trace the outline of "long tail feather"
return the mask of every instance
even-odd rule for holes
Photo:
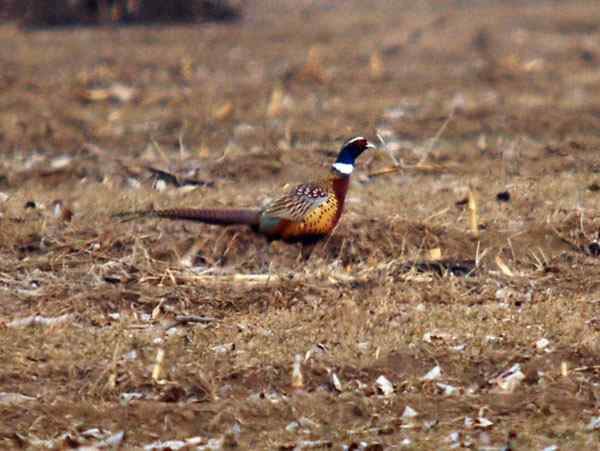
[[[174,220],[186,220],[218,225],[232,225],[237,224],[254,225],[258,225],[260,220],[260,210],[246,209],[199,209],[180,208],[176,209],[169,209],[155,210],[137,211],[117,213],[112,217],[124,222],[145,218],[160,218]]]

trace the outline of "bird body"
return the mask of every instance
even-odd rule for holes
[[[116,216],[126,219],[134,219],[144,217],[153,217],[177,220],[188,220],[217,225],[226,225],[241,224],[250,226],[254,231],[265,236],[270,240],[282,240],[288,242],[314,243],[331,233],[339,221],[342,214],[352,172],[356,158],[366,149],[376,147],[364,138],[358,137],[346,142],[342,147],[329,175],[324,179],[299,185],[261,209],[166,209],[116,214]]]
[[[349,176],[333,174],[322,181],[300,185],[270,205],[261,212],[260,223],[258,231],[268,237],[279,238],[288,242],[300,241],[305,242],[317,241],[330,233],[335,228],[342,214],[346,195],[349,185]]]

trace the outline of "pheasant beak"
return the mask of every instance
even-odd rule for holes
[[[377,147],[376,145],[372,143],[367,141],[367,143],[365,147],[367,149],[376,149]]]

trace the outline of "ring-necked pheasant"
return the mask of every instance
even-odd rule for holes
[[[351,175],[353,171],[356,158],[366,150],[375,146],[363,137],[355,137],[345,142],[331,168],[330,174],[324,179],[298,185],[287,193],[273,201],[261,209],[204,208],[200,209],[184,208],[164,209],[118,213],[113,216],[126,220],[154,217],[175,220],[189,220],[208,224],[225,225],[241,224],[250,226],[256,232],[265,236],[270,240],[282,240],[288,242],[301,242],[305,244],[312,244],[330,234],[338,223],[342,213]]]

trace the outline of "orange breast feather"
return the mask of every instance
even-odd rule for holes
[[[312,211],[300,222],[289,222],[282,231],[282,238],[287,239],[309,235],[325,235],[331,232],[338,222],[339,216],[339,205],[335,196],[330,196],[328,200]]]

